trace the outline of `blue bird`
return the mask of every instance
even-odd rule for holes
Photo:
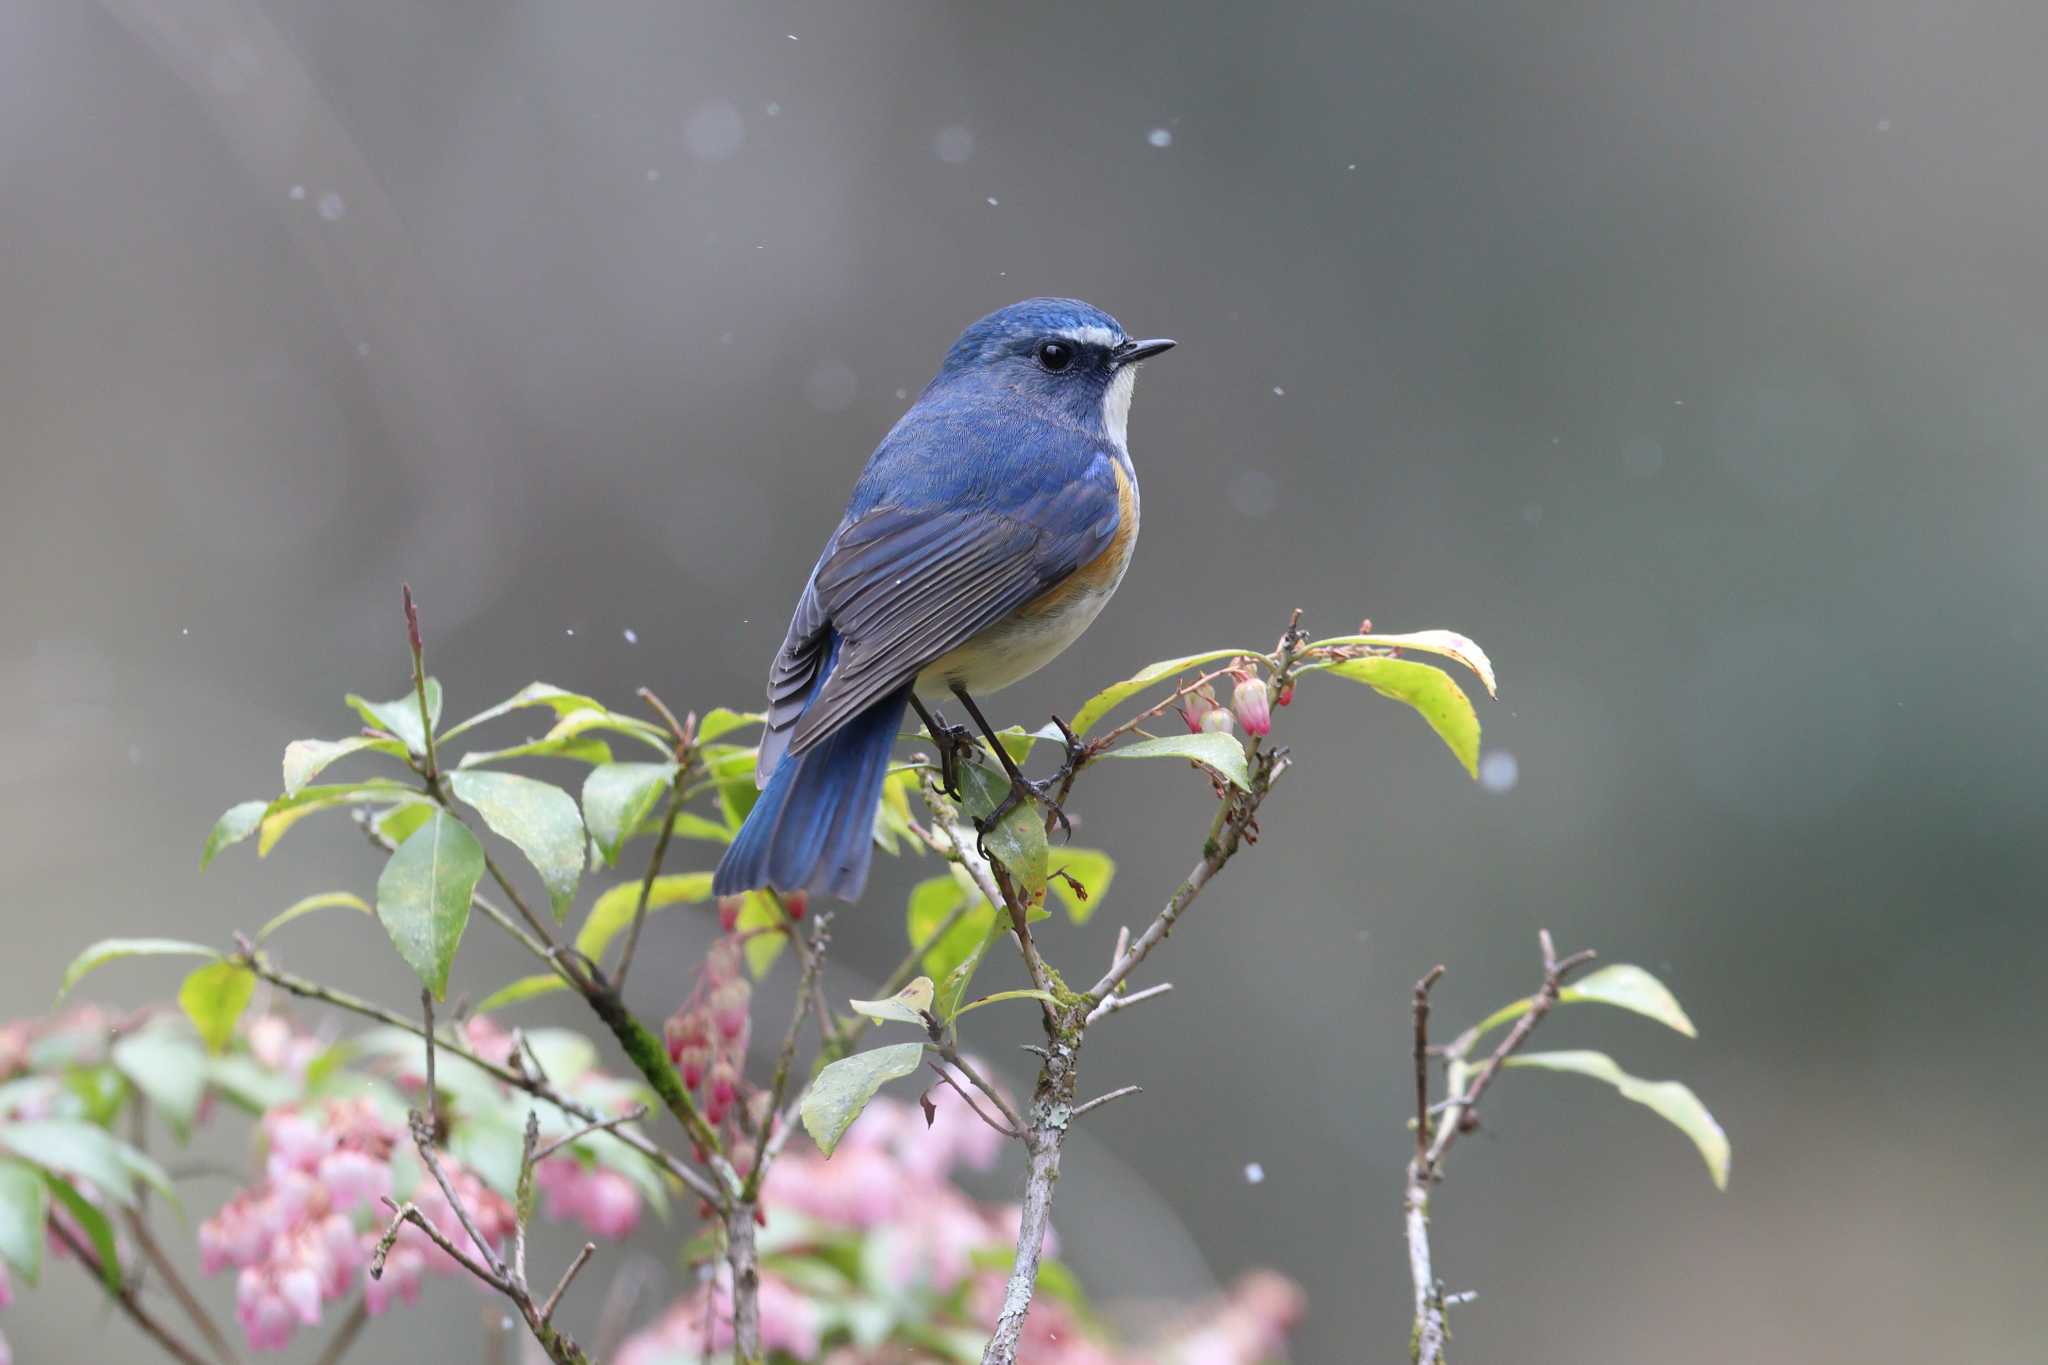
[[[940,748],[947,789],[957,791],[957,762],[971,741],[965,729],[945,724],[921,701],[954,695],[987,736],[1013,786],[984,827],[1027,796],[1045,797],[1010,758],[971,695],[999,689],[1034,672],[1071,645],[1099,613],[1128,567],[1138,528],[1140,497],[1125,434],[1138,363],[1173,347],[1173,340],[1132,340],[1112,316],[1079,300],[1035,297],[994,312],[971,325],[952,346],[931,383],[872,454],[806,585],[770,672],[766,726],[756,769],[761,795],[716,870],[713,889],[721,896],[763,886],[859,899],[870,867],[873,821],[892,747],[908,707],[914,707]]]

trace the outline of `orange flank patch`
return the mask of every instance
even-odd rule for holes
[[[1099,554],[1039,597],[1019,608],[1017,615],[1029,617],[1057,616],[1081,597],[1109,591],[1116,585],[1129,562],[1137,535],[1138,521],[1135,495],[1131,481],[1120,463],[1112,463],[1117,485],[1119,512],[1117,524],[1109,542]]]

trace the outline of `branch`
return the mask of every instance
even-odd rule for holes
[[[420,1023],[366,1000],[282,970],[254,950],[245,948],[234,960],[268,982],[299,998],[314,1000],[410,1033],[422,1037]],[[437,1039],[438,1050],[460,1057],[502,1083],[546,1101],[585,1123],[600,1123],[606,1116],[558,1091],[542,1076],[492,1062],[447,1038]],[[610,1135],[665,1170],[702,1199],[716,1203],[721,1191],[699,1171],[676,1158],[640,1134],[626,1129],[610,1128]]]
[[[158,1272],[168,1290],[188,1319],[222,1361],[233,1365],[239,1357],[205,1308],[180,1275],[150,1230],[147,1218],[138,1210],[130,1210],[125,1220],[130,1233],[148,1261]]]
[[[1025,1132],[1029,1161],[1025,1191],[1020,1209],[1017,1246],[997,1323],[982,1356],[982,1365],[1014,1365],[1025,1321],[1034,1294],[1054,1190],[1057,1183],[1065,1138],[1071,1118],[1081,1021],[1078,1010],[1064,1010],[1060,1016],[1062,1026],[1049,1030],[1049,1040],[1030,1109],[1031,1121]]]
[[[830,936],[831,910],[822,908],[815,912],[808,945],[783,912],[788,935],[803,959],[792,1014],[777,1056],[765,1112],[769,1124],[779,1123],[802,1027],[817,989]],[[779,1154],[780,1146],[764,1140],[746,1179],[740,1201],[750,1205],[755,1202],[773,1155]]]
[[[683,803],[683,789],[692,764],[696,725],[695,712],[680,724],[660,698],[649,689],[641,688],[638,693],[664,721],[672,734],[677,771],[670,785],[663,823],[654,846],[623,947],[615,982],[622,989],[634,958],[653,888],[664,862]]]
[[[1408,1165],[1404,1199],[1404,1221],[1413,1291],[1414,1323],[1411,1335],[1411,1360],[1417,1365],[1442,1365],[1447,1334],[1446,1297],[1434,1270],[1428,1231],[1429,1192],[1443,1177],[1443,1160],[1460,1135],[1478,1127],[1476,1105],[1509,1058],[1518,1050],[1557,1003],[1566,976],[1595,957],[1590,949],[1559,958],[1548,930],[1538,933],[1544,972],[1542,985],[1523,1014],[1461,1091],[1437,1107],[1429,1103],[1428,1044],[1429,993],[1446,969],[1439,964],[1416,983],[1413,1000],[1416,1119],[1415,1153]],[[1461,1062],[1477,1037],[1475,1030],[1462,1035],[1444,1051],[1454,1063]],[[1441,1107],[1442,1119],[1432,1134],[1431,1117]]]
[[[1251,789],[1245,792],[1228,786],[1212,821],[1201,857],[1145,931],[1123,952],[1088,993],[1098,1001],[1086,1019],[1090,1023],[1112,1011],[1110,995],[1151,952],[1169,936],[1181,916],[1241,847],[1247,833],[1254,827],[1258,809],[1289,762],[1285,749],[1264,750],[1255,746]]]
[[[109,1294],[132,1321],[180,1365],[210,1365],[207,1360],[168,1329],[143,1303],[134,1285],[124,1282],[116,1289],[108,1288]],[[80,1241],[67,1225],[52,1217],[46,1226],[102,1287],[106,1287],[105,1271],[95,1252]]]
[[[1008,1138],[1022,1139],[1024,1135],[1019,1121],[1013,1119],[1007,1123],[992,1117],[983,1111],[978,1102],[949,1072],[935,1063],[931,1063],[931,1068],[938,1079],[952,1089],[981,1121],[995,1131]]]

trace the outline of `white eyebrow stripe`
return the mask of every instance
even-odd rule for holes
[[[1064,339],[1083,345],[1093,345],[1105,348],[1114,348],[1119,342],[1120,338],[1107,328],[1096,325],[1089,325],[1063,330],[1055,334]]]

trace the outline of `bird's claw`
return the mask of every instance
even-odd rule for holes
[[[1053,796],[1058,780],[1037,782],[1018,777],[1013,779],[1011,786],[988,815],[976,818],[977,849],[985,859],[989,856],[985,838],[997,829],[1006,817],[1022,806],[1027,798],[1044,807],[1048,820],[1056,824],[1069,841],[1072,833],[1071,822]]]
[[[960,766],[963,755],[971,759],[976,757],[978,747],[971,732],[964,726],[947,724],[942,721],[933,729],[932,738],[938,751],[941,773],[940,780],[942,789],[946,795],[956,800],[961,797]]]

